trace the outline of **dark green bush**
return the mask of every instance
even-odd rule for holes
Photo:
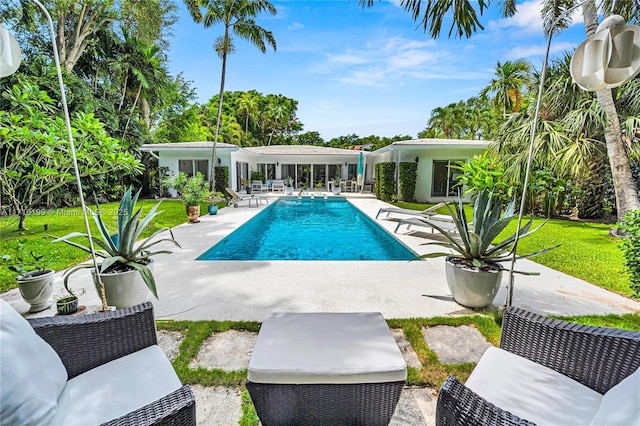
[[[391,162],[376,163],[375,167],[376,185],[376,197],[381,200],[387,202],[392,201],[395,197],[395,164]]]
[[[415,202],[415,192],[417,176],[417,168],[418,164],[414,162],[403,162],[399,164],[399,179],[400,193],[403,201],[408,202]]]
[[[636,297],[640,297],[640,210],[632,210],[625,215],[624,222],[619,226],[626,235],[622,242],[621,246],[625,257],[625,266],[630,276],[630,288]]]
[[[225,188],[229,186],[229,168],[226,166],[216,166],[214,169],[215,182],[215,186],[214,190],[221,193],[225,194],[226,192]]]

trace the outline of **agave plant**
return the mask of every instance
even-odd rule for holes
[[[152,247],[163,242],[169,242],[180,248],[178,242],[174,239],[170,228],[164,227],[157,230],[141,242],[137,243],[143,232],[147,229],[154,218],[162,212],[156,211],[161,202],[157,203],[142,219],[142,209],[135,210],[140,190],[133,197],[131,186],[123,196],[120,202],[117,213],[117,233],[111,233],[105,224],[98,205],[96,212],[90,211],[98,229],[99,236],[92,235],[93,245],[99,247],[95,254],[101,258],[100,274],[118,271],[137,270],[154,296],[158,297],[154,278],[152,272],[147,265],[151,262],[151,257],[158,254],[169,254],[173,252],[166,250],[152,251]],[[76,237],[84,237],[88,239],[88,234],[74,232],[54,240],[54,242],[64,242],[91,254],[89,247],[71,240]],[[64,283],[66,289],[70,275],[81,269],[92,268],[93,265],[83,264],[69,270],[65,275]],[[172,238],[155,238],[161,233],[168,230]]]
[[[458,231],[458,236],[444,229],[428,218],[423,219],[445,236],[448,242],[430,242],[422,245],[438,245],[452,250],[454,254],[441,252],[425,254],[419,258],[432,258],[446,256],[451,258],[458,259],[455,263],[471,268],[476,268],[484,270],[504,270],[500,262],[512,260],[516,233],[499,242],[494,242],[498,236],[515,217],[515,199],[510,201],[503,213],[503,203],[499,198],[494,203],[493,192],[484,189],[477,197],[474,205],[472,223],[468,222],[461,198],[456,204],[450,203],[445,204]],[[532,229],[534,218],[532,218],[518,231],[518,240],[535,232],[543,226],[546,221]],[[517,255],[516,259],[529,258],[549,251],[558,247],[559,245],[527,254]],[[526,275],[537,275],[537,273],[514,271]]]

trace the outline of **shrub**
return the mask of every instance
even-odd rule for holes
[[[628,212],[623,221],[619,226],[626,235],[622,242],[621,247],[623,251],[625,259],[625,267],[629,273],[630,277],[630,287],[635,297],[640,297],[640,210],[633,210]]]
[[[418,164],[414,162],[402,162],[399,166],[399,181],[400,191],[403,201],[408,202],[416,202],[415,193],[417,174],[417,168]]]
[[[392,200],[395,196],[395,164],[392,162],[382,162],[380,163],[376,163],[375,167],[376,185],[376,197],[381,200],[387,202]]]

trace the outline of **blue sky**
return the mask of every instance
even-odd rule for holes
[[[425,128],[432,109],[474,96],[493,79],[496,62],[526,57],[538,70],[542,65],[546,43],[539,17],[540,6],[538,0],[519,2],[518,13],[513,18],[499,19],[494,5],[481,19],[485,29],[469,39],[447,38],[449,25],[444,26],[440,39],[432,40],[397,3],[383,1],[363,10],[356,0],[292,0],[271,2],[279,9],[276,16],[265,15],[257,20],[259,24],[273,33],[277,43],[277,51],[263,54],[255,47],[236,37],[236,53],[228,57],[225,91],[254,90],[264,93],[282,94],[298,101],[298,117],[304,125],[304,131],[318,131],[325,140],[346,134],[389,136],[400,134],[414,137]],[[223,28],[218,26],[207,29],[193,22],[182,2],[178,2],[180,21],[176,26],[169,57],[171,74],[183,73],[185,78],[193,82],[200,103],[204,103],[219,91],[221,63],[212,46],[216,38],[222,35]],[[581,19],[578,15],[573,26],[554,38],[551,48],[552,56],[577,47],[585,38]]]

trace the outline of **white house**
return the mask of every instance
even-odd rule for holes
[[[229,186],[235,189],[241,189],[244,182],[249,181],[251,171],[260,171],[267,181],[292,177],[296,189],[306,185],[311,188],[319,183],[326,188],[330,180],[337,176],[347,181],[357,179],[359,157],[363,156],[364,179],[364,190],[370,190],[374,178],[375,164],[381,162],[418,162],[418,168],[415,198],[421,202],[436,202],[457,194],[452,189],[458,173],[448,166],[454,163],[467,160],[484,152],[490,142],[484,141],[441,139],[419,139],[396,142],[372,152],[304,145],[283,145],[252,147],[240,147],[231,144],[217,143],[216,160],[219,165],[230,167]],[[140,148],[158,159],[159,167],[166,167],[170,176],[174,176],[179,172],[190,174],[200,171],[208,180],[213,142],[184,142],[186,143],[146,144]]]

